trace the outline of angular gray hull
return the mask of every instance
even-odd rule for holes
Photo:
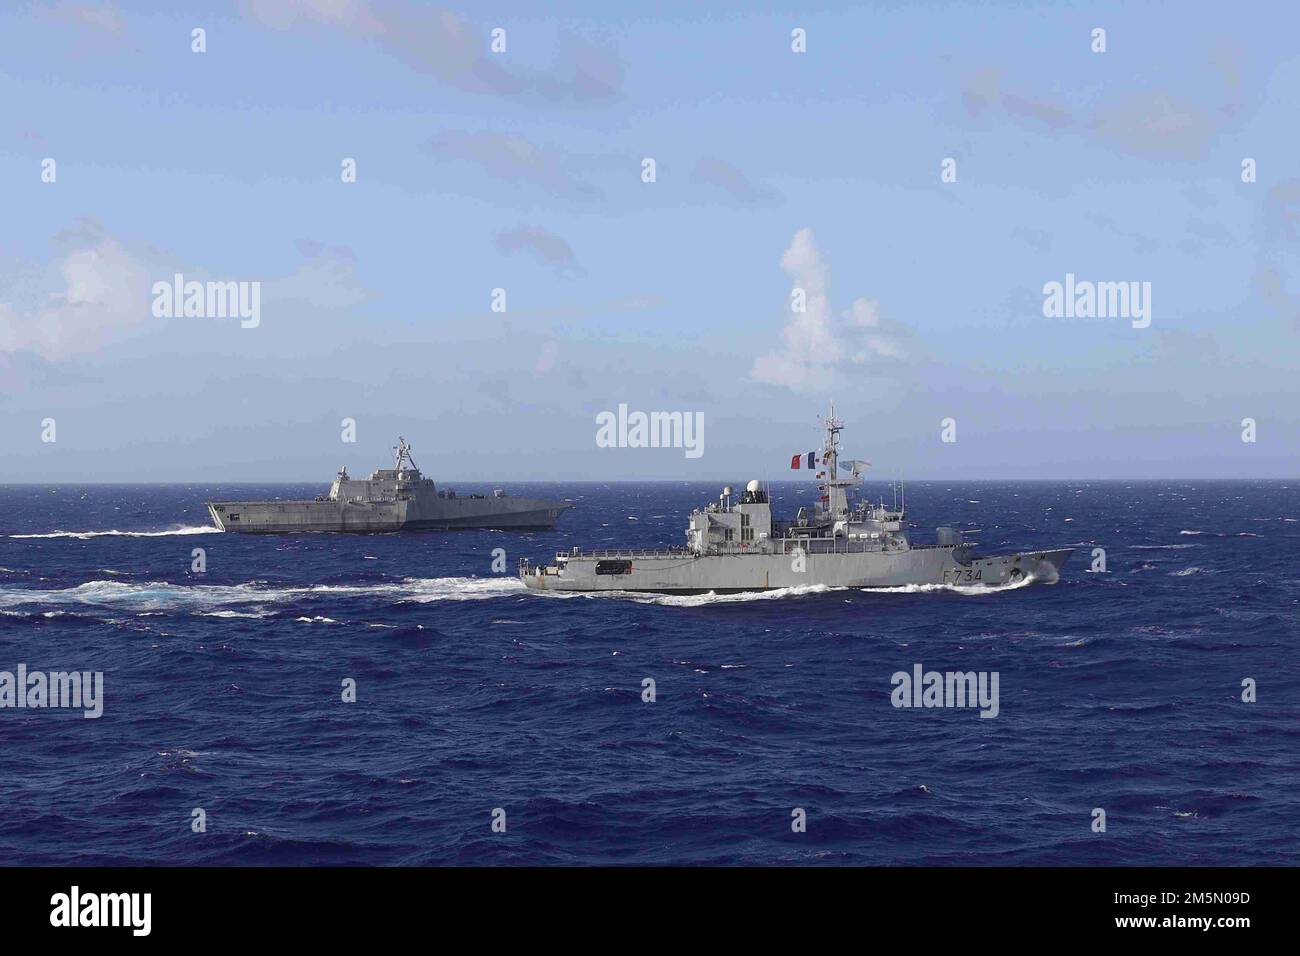
[[[921,585],[1002,586],[1023,581],[1054,581],[1074,549],[1057,549],[971,559],[965,564],[957,562],[953,547],[918,547],[895,552],[867,551],[855,553],[808,553],[802,571],[797,570],[789,554],[694,554],[689,551],[597,552],[567,555],[559,568],[530,567],[520,577],[528,588],[545,591],[613,591],[667,593],[730,593],[816,585],[863,588]],[[625,573],[596,573],[598,565],[617,560],[630,561],[631,569]]]
[[[551,529],[560,514],[572,505],[566,503],[539,499],[504,497],[477,498],[460,497],[456,498],[431,498],[378,502],[326,500],[318,501],[208,502],[208,509],[214,523],[224,531],[263,534],[305,532],[348,533],[376,533],[422,530],[458,530],[479,528],[513,530]]]

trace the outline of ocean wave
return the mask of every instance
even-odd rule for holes
[[[159,537],[216,533],[221,533],[221,529],[214,526],[182,526],[170,529],[151,531],[129,531],[115,530],[93,531],[69,531],[57,530],[52,532],[27,534],[12,534],[7,536],[16,539],[38,539],[71,538],[83,540],[100,537]]]

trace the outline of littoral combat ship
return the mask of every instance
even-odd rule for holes
[[[560,513],[572,506],[564,502],[509,497],[499,488],[490,497],[482,495],[457,496],[454,490],[439,490],[433,480],[423,477],[412,458],[410,445],[399,437],[393,469],[376,469],[366,480],[350,479],[345,466],[339,471],[327,494],[310,501],[226,501],[206,503],[213,522],[223,531],[251,533],[316,532],[351,532],[366,533],[417,530],[486,528],[516,530],[551,529]]]
[[[542,591],[612,591],[674,593],[727,593],[815,585],[862,588],[925,585],[995,586],[1037,581],[1054,581],[1074,548],[975,557],[972,545],[954,528],[938,528],[934,545],[913,545],[903,529],[904,508],[849,501],[848,490],[859,483],[863,462],[849,462],[851,477],[839,477],[839,433],[844,427],[832,408],[825,422],[826,441],[821,458],[821,495],[811,512],[801,507],[794,522],[774,522],[767,493],[757,480],[749,482],[743,495],[733,501],[732,488],[724,488],[718,501],[691,512],[685,548],[573,551],[557,553],[554,566],[534,566],[525,558],[518,569],[525,586]],[[816,453],[807,453],[808,465],[813,466]],[[791,467],[798,467],[805,456],[796,456]]]

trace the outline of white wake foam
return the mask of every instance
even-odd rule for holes
[[[843,588],[833,588],[823,585],[806,585],[797,587],[781,588],[758,592],[743,592],[728,594],[719,594],[712,592],[696,595],[653,595],[621,592],[626,596],[645,603],[667,606],[694,607],[716,604],[747,603],[752,601],[777,600],[849,589]]]
[[[986,596],[1021,589],[1035,583],[1054,583],[1057,579],[1056,575],[1050,579],[1041,579],[1026,575],[1020,581],[999,585],[912,584],[900,586],[862,589],[864,593],[897,593],[908,594],[942,592],[949,592],[969,596]]]
[[[28,604],[69,605],[121,608],[138,612],[180,609],[206,610],[234,604],[251,604],[272,603],[292,593],[284,589],[266,589],[251,585],[189,585],[160,582],[132,583],[110,580],[95,580],[71,588],[51,590],[12,588],[0,589],[0,607],[15,607]]]
[[[159,537],[215,533],[220,533],[221,529],[214,526],[183,526],[170,529],[151,531],[126,531],[116,530],[94,531],[57,531],[35,534],[12,534],[7,537],[18,539],[35,539],[74,538],[83,540],[100,537]]]
[[[823,585],[804,586],[757,591],[720,594],[711,591],[699,594],[684,595],[615,590],[585,592],[536,590],[527,592],[531,595],[555,599],[622,600],[636,603],[684,607],[694,607],[722,603],[741,603],[764,600],[773,600],[810,594],[825,593],[835,590],[849,590],[845,588],[833,588]]]
[[[522,593],[526,590],[521,580],[511,575],[491,578],[457,577],[419,579],[410,578],[394,583],[362,585],[319,585],[300,590],[305,594],[318,595],[375,596],[387,596],[396,601],[409,601],[421,603],[488,599]]]
[[[561,599],[614,599],[646,604],[681,607],[696,607],[708,605],[778,600],[809,595],[853,591],[866,594],[917,594],[935,592],[948,592],[970,596],[986,596],[1022,588],[1034,583],[1053,583],[1056,579],[1038,579],[1027,577],[1018,582],[995,586],[975,585],[915,584],[890,587],[859,588],[810,585],[755,591],[719,594],[715,592],[690,595],[661,594],[617,590],[593,592],[531,591],[530,594]]]
[[[119,608],[137,613],[174,610],[204,612],[239,605],[261,607],[302,600],[343,596],[376,597],[395,603],[407,601],[419,603],[486,599],[522,594],[526,588],[514,577],[490,578],[451,577],[424,579],[407,579],[400,582],[352,585],[320,585],[305,587],[275,587],[252,583],[232,585],[193,585],[162,582],[129,583],[111,580],[95,580],[72,588],[48,590],[19,588],[0,588],[0,608],[13,608],[28,605],[72,605]]]

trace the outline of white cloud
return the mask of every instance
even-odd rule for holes
[[[153,314],[153,284],[159,281],[170,282],[177,272],[194,281],[261,281],[264,300],[317,310],[345,310],[367,302],[372,294],[358,279],[356,258],[351,249],[304,240],[297,244],[304,260],[293,272],[277,277],[217,275],[141,244],[129,244],[107,234],[96,222],[85,221],[55,238],[56,258],[47,266],[29,263],[0,274],[0,354],[26,352],[54,361],[92,352],[132,331],[163,325]]]
[[[837,371],[853,366],[906,357],[903,330],[883,320],[879,301],[857,298],[849,309],[837,315],[829,305],[830,272],[816,246],[812,229],[804,228],[796,233],[781,260],[781,267],[792,279],[792,289],[804,290],[806,309],[802,312],[795,312],[788,301],[789,316],[781,333],[783,348],[760,356],[755,362],[750,375],[757,381],[801,391],[812,391],[834,384]]]
[[[0,302],[0,352],[30,351],[51,359],[93,350],[115,334],[150,320],[150,271],[138,257],[91,225],[78,232],[56,267],[58,288],[30,307],[15,306],[12,302]]]

